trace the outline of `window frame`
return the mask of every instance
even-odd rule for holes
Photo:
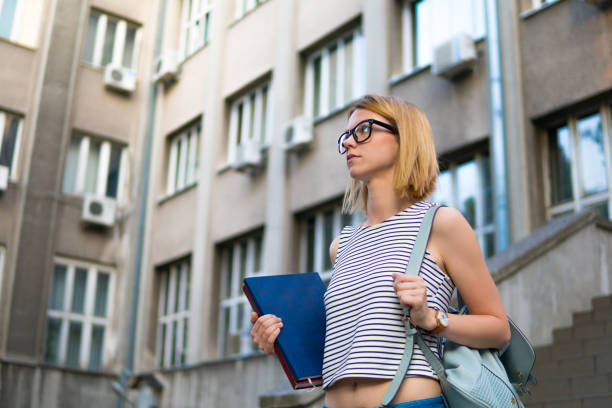
[[[181,18],[179,40],[179,61],[184,61],[199,50],[206,46],[210,42],[211,32],[212,12],[214,8],[212,0],[187,0],[183,0],[181,6]],[[205,25],[204,29],[204,33],[201,44],[194,40],[194,36],[187,33],[193,33],[199,21],[203,21]],[[194,2],[190,4],[199,4],[200,8],[199,12],[195,12],[196,17],[192,17],[189,21],[189,5],[191,1]],[[189,37],[189,44],[185,43]]]
[[[235,0],[235,19],[238,20],[248,14],[268,0]]]
[[[98,164],[96,188],[95,196],[113,199],[120,203],[123,203],[123,186],[125,182],[127,161],[127,146],[110,140],[91,136],[86,134],[76,134],[71,136],[71,143],[73,138],[80,139],[79,149],[76,167],[76,172],[77,176],[74,182],[74,190],[68,191],[66,184],[66,174],[68,161],[67,157],[64,166],[64,178],[62,188],[63,194],[82,196],[86,194],[85,189],[89,149],[92,140],[97,141],[101,143],[100,152],[100,160]],[[107,197],[106,191],[111,154],[113,145],[117,146],[120,150],[119,169],[117,191],[116,197]]]
[[[224,357],[250,354],[258,351],[250,335],[251,324],[249,312],[251,308],[249,301],[242,291],[242,283],[240,279],[240,247],[246,243],[245,266],[245,277],[268,275],[263,264],[264,246],[264,240],[263,231],[223,244],[220,249],[221,261],[220,297],[218,319],[218,352],[220,357]],[[240,350],[237,354],[225,349],[232,336],[241,336]],[[260,269],[256,271],[256,259],[257,241],[259,241],[260,257]],[[241,305],[244,309],[243,321],[239,323],[238,312]],[[229,309],[229,328],[225,326],[226,309]],[[231,248],[232,258],[230,272],[228,263],[228,254]],[[230,281],[231,288],[226,287],[228,282],[227,273],[231,274]],[[229,290],[230,296],[226,296]]]
[[[104,327],[104,335],[102,343],[102,366],[100,372],[109,363],[110,357],[107,351],[109,334],[112,326],[112,317],[114,313],[114,299],[116,270],[109,266],[57,256],[54,259],[53,266],[60,264],[66,266],[67,271],[64,298],[64,308],[68,309],[73,296],[75,268],[87,269],[84,313],[77,313],[66,310],[62,311],[50,309],[50,304],[47,304],[47,331],[49,318],[59,319],[61,323],[59,342],[58,363],[48,362],[45,358],[45,363],[58,366],[69,367],[66,362],[68,343],[69,322],[77,322],[82,324],[81,335],[81,342],[79,352],[79,364],[77,368],[89,371],[98,371],[89,369],[91,357],[91,339],[94,325]],[[109,278],[105,317],[93,316],[94,310],[96,283],[96,278],[101,273],[106,273]],[[45,340],[45,356],[47,351],[47,340]],[[52,290],[52,284],[48,290]],[[47,338],[49,333],[45,332]]]
[[[6,121],[6,116],[8,115],[17,117],[19,121],[18,126],[15,137],[15,146],[11,160],[11,165],[9,173],[9,181],[13,182],[17,182],[18,178],[18,170],[20,151],[24,118],[20,115],[15,114],[4,110],[0,110],[0,130],[4,129]],[[0,132],[0,149],[2,149],[2,145],[5,137],[4,132]]]
[[[191,315],[189,302],[191,295],[191,258],[187,258],[169,264],[158,269],[158,275],[159,283],[156,346],[156,363],[159,368],[168,368],[181,366],[187,363],[188,337],[188,329],[190,325]],[[179,297],[178,301],[179,309],[168,314],[164,309],[166,302],[166,291],[168,295],[168,305],[176,304],[176,286],[179,279],[178,286]],[[172,345],[173,323],[177,322],[177,340],[173,351]],[[163,325],[171,329],[165,331],[165,337],[162,343]],[[171,361],[173,352],[175,356],[175,361]],[[184,327],[186,320],[188,328]],[[166,287],[168,280],[170,287]]]
[[[365,93],[365,80],[366,76],[365,65],[365,39],[361,26],[344,32],[307,55],[305,59],[304,102],[304,114],[306,118],[316,120],[327,116],[347,106],[354,100]],[[346,63],[344,49],[345,40],[352,35],[353,48],[352,53],[352,82],[351,97],[345,100],[344,96],[346,92],[344,75]],[[330,49],[335,47],[337,52],[336,71],[336,101],[335,106],[329,106],[329,93],[330,85],[329,74],[330,66],[329,61]],[[314,90],[315,84],[315,61],[321,57],[321,90],[319,96],[319,113],[315,116],[314,110],[315,94]]]
[[[238,149],[244,144],[251,143],[257,143],[261,149],[265,149],[271,143],[271,114],[273,110],[272,105],[272,84],[270,80],[263,83],[240,94],[231,100],[230,105],[230,113],[227,143],[227,163],[233,163],[237,160]],[[253,111],[254,118],[251,118],[251,100],[254,96],[255,105]],[[240,120],[239,106],[242,105],[242,112]],[[253,122],[253,130],[251,130],[251,122]],[[265,101],[265,111],[262,109]],[[263,114],[265,117],[262,122]]]
[[[612,105],[603,105],[585,114],[570,115],[560,125],[543,132],[541,147],[543,152],[542,171],[544,178],[546,213],[547,221],[569,212],[577,212],[596,205],[608,200],[608,214],[612,219]],[[582,180],[581,173],[582,165],[579,150],[579,143],[578,122],[583,118],[599,114],[602,128],[602,140],[606,162],[606,173],[608,185],[608,191],[596,193],[586,197],[582,197]],[[552,174],[553,170],[550,165],[550,151],[549,147],[550,131],[567,126],[570,137],[570,155],[572,198],[566,202],[558,204],[552,203]]]
[[[402,27],[401,33],[402,37],[402,68],[404,73],[408,73],[422,69],[431,65],[431,61],[424,63],[419,63],[419,49],[418,44],[419,40],[418,31],[418,24],[416,12],[417,4],[427,0],[403,0],[402,5],[401,17]],[[471,36],[475,42],[487,37],[486,22],[486,13],[484,9],[484,0],[471,0],[474,1],[481,1],[483,8],[482,14],[483,18],[483,29],[482,33],[478,32],[476,26],[472,27]],[[472,14],[473,16],[476,12],[472,6]],[[432,52],[435,45],[431,44]]]
[[[486,235],[493,233],[496,241],[498,233],[496,229],[495,216],[493,212],[493,220],[489,223],[485,225],[486,202],[483,179],[484,164],[485,156],[488,156],[491,164],[491,155],[486,149],[476,151],[469,155],[462,156],[460,160],[448,160],[449,164],[441,173],[446,171],[450,172],[451,182],[451,195],[450,202],[443,202],[437,189],[432,194],[432,201],[446,204],[454,208],[460,209],[459,202],[458,179],[457,168],[462,165],[474,161],[477,167],[478,178],[477,183],[477,192],[475,198],[475,225],[471,226],[477,238],[484,257],[487,258],[496,254],[495,241],[493,247],[493,253],[487,255],[485,252],[486,248]],[[491,188],[493,188],[493,181],[490,176],[491,184]],[[494,197],[492,205],[495,206]],[[492,171],[492,167],[488,170]]]
[[[364,216],[362,212],[356,212],[352,214],[342,214],[342,203],[340,202],[310,210],[299,215],[298,217],[300,228],[300,246],[299,250],[300,256],[299,269],[300,273],[318,272],[321,278],[326,284],[331,280],[333,269],[333,264],[329,269],[325,269],[326,259],[330,259],[329,246],[324,243],[325,227],[325,217],[331,210],[332,214],[332,240],[339,236],[345,225],[343,225],[343,217],[350,218],[350,225],[356,225],[365,221]],[[308,229],[308,221],[314,218],[315,225],[315,238],[313,244],[314,254],[313,259],[314,271],[308,270],[309,259],[308,248],[309,244]]]
[[[166,196],[172,196],[181,192],[189,188],[197,183],[198,179],[199,160],[201,144],[201,133],[202,125],[198,119],[197,121],[187,126],[181,130],[170,135],[167,140],[168,158],[166,169]],[[187,149],[182,148],[180,158],[177,153],[179,142],[183,146],[187,146]]]
[[[81,63],[98,68],[103,68],[108,65],[113,66],[120,66],[130,70],[136,72],[138,65],[140,46],[142,39],[142,25],[106,12],[96,8],[90,8],[89,18],[94,12],[99,15],[95,31],[91,61],[85,61],[84,56],[87,44],[84,39],[83,44]],[[117,26],[114,34],[113,43],[113,49],[111,59],[106,65],[102,64],[104,45],[109,17],[117,21]],[[123,60],[123,54],[125,50],[125,42],[127,35],[128,26],[132,26],[136,27],[136,31],[132,59],[129,64],[125,64]],[[89,29],[89,20],[88,18],[85,33],[86,36]]]

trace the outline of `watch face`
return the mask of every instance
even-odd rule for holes
[[[438,312],[438,318],[441,325],[441,326],[446,327],[447,327],[449,322],[447,313],[441,310],[439,311]]]

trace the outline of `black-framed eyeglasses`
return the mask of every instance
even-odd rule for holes
[[[338,150],[341,155],[347,152],[344,143],[352,136],[357,144],[363,143],[371,137],[373,124],[375,124],[384,128],[394,134],[398,134],[397,129],[393,126],[375,119],[367,119],[360,122],[353,128],[342,133],[338,140]]]

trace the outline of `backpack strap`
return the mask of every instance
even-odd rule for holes
[[[397,371],[383,398],[382,403],[383,407],[389,405],[397,393],[405,377],[412,355],[415,338],[415,335],[417,340],[420,338],[417,327],[413,326],[409,319],[408,311],[404,307],[404,314],[402,318],[406,331],[406,340],[404,354]],[[442,206],[438,205],[433,205],[426,213],[422,221],[415,243],[413,247],[405,273],[412,276],[418,276],[429,238],[434,218],[436,211]]]

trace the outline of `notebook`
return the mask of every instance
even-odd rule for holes
[[[244,279],[243,289],[252,307],[260,316],[266,314],[274,314],[282,319],[283,325],[275,343],[275,351],[291,384],[294,389],[309,388],[322,385],[322,368],[325,332],[325,310],[323,298],[326,288],[318,273],[304,273],[254,277],[249,277]]]

